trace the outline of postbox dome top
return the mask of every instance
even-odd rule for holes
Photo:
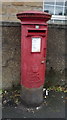
[[[24,11],[16,14],[18,15],[26,13],[28,14],[32,13],[33,14],[44,14],[49,15],[49,13],[40,11],[34,11],[28,10],[30,11]]]
[[[35,18],[44,19],[45,21],[45,22],[49,20],[51,18],[51,14],[47,13],[48,12],[36,11],[24,11],[16,14],[17,18],[21,20],[23,18]]]

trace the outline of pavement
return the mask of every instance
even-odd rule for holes
[[[64,93],[65,92],[58,92],[50,91],[47,97],[44,96],[44,101],[42,105],[38,107],[34,108],[29,108],[25,106],[21,103],[17,106],[6,106],[2,108],[2,119],[4,120],[6,118],[10,119],[12,118],[16,119],[14,118],[66,118],[66,111],[65,107],[66,109],[65,101],[66,97]]]

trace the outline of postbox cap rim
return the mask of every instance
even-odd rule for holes
[[[15,14],[18,16],[26,14],[24,15],[31,15],[29,14],[34,15],[42,15],[49,16],[51,19],[51,14],[47,13],[48,12],[36,11],[32,11],[28,10],[30,11],[25,11]]]

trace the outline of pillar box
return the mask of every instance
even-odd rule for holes
[[[22,101],[26,104],[30,106],[30,105],[35,106],[39,106],[43,101],[43,87],[45,80],[46,61],[46,57],[47,41],[48,25],[46,22],[51,18],[51,15],[47,13],[43,12],[35,11],[25,11],[17,14],[17,18],[21,20],[21,81],[22,91],[21,93]]]

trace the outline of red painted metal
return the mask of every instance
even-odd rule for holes
[[[37,88],[44,84],[45,80],[45,76],[46,64],[46,55],[47,41],[47,37],[48,27],[46,21],[48,21],[51,17],[51,15],[44,12],[32,11],[24,11],[26,12],[22,12],[17,14],[17,18],[21,20],[21,25],[22,23],[21,28],[21,85],[22,85],[28,88]],[[40,52],[32,52],[32,38],[40,38],[41,40]],[[37,30],[36,25],[40,26],[39,27]]]

